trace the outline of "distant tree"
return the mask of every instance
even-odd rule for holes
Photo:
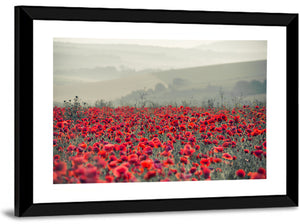
[[[184,85],[186,81],[183,79],[179,78],[175,78],[174,80],[173,78],[173,85],[179,87],[179,86],[183,86]]]
[[[250,87],[252,91],[252,92],[257,94],[262,93],[264,88],[263,87],[263,83],[259,81],[255,80],[252,80],[250,83]]]
[[[234,95],[240,95],[242,93],[244,95],[248,95],[249,93],[249,82],[243,80],[241,81],[236,82],[235,87],[234,85],[233,91]]]
[[[138,104],[143,107],[146,106],[147,97],[149,94],[148,90],[147,92],[145,87],[143,90],[138,90],[137,93],[138,99],[137,104]]]
[[[223,107],[224,103],[224,91],[222,87],[220,87],[219,92],[221,103],[221,107]]]
[[[215,99],[211,98],[207,100],[207,105],[209,108],[213,108],[215,104]]]
[[[79,98],[78,96],[75,96],[73,100],[69,99],[70,100],[64,100],[64,102],[63,104],[66,109],[66,113],[65,114],[66,118],[71,119],[75,119],[84,117],[84,115],[81,108],[88,107],[88,104],[80,99]]]
[[[264,80],[263,85],[263,91],[266,92],[267,85],[266,80]]]
[[[236,96],[245,95],[243,96],[252,95],[266,93],[266,80],[265,80],[262,82],[261,82],[257,80],[246,81],[242,80],[244,81],[238,81],[233,88],[233,94]]]
[[[103,99],[99,100],[98,99],[95,103],[95,107],[101,108],[106,107],[113,107],[113,103],[110,101],[106,101]]]
[[[166,88],[162,83],[158,83],[157,85],[156,83],[155,90],[154,88],[155,92],[159,93],[165,91],[166,89]]]

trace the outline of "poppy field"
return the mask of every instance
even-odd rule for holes
[[[266,106],[253,106],[245,105],[238,108],[228,109],[224,107],[220,108],[186,107],[182,106],[178,107],[169,106],[157,107],[96,107],[54,107],[53,112],[53,184],[80,183],[150,182],[167,181],[197,181],[247,179],[266,179]]]

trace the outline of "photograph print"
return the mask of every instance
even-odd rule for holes
[[[110,183],[137,182],[240,180],[267,179],[266,160],[266,124],[267,40],[205,40],[87,39],[85,38],[53,38],[53,184]]]

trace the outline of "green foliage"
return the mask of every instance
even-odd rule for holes
[[[95,107],[101,108],[105,107],[109,107],[113,108],[114,106],[112,102],[113,101],[106,101],[103,99],[99,100],[98,99],[95,103]]]
[[[75,96],[73,100],[65,100],[63,104],[65,108],[65,114],[64,114],[66,119],[74,120],[79,118],[80,119],[84,117],[83,108],[87,108],[88,106],[89,105],[81,100],[80,100],[78,96]]]

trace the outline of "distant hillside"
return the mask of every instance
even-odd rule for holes
[[[138,90],[148,91],[147,96],[148,100],[158,102],[174,101],[178,100],[182,101],[188,99],[195,98],[199,101],[211,97],[217,96],[221,88],[224,92],[225,96],[236,94],[244,95],[255,94],[265,94],[266,66],[266,60],[260,61],[242,62],[235,63],[214,65],[181,69],[176,69],[160,72],[117,78],[113,80],[100,81],[96,82],[78,84],[78,83],[60,86],[54,86],[54,100],[60,102],[67,99],[71,99],[77,95],[87,102],[92,103],[99,99],[109,100],[117,102],[116,99],[120,104],[120,99],[129,103],[138,101]],[[244,89],[239,88],[238,83],[243,83]],[[253,83],[260,86],[250,87]],[[246,87],[252,88],[243,92]],[[251,83],[252,81],[259,81]]]
[[[156,84],[160,83],[162,81],[156,77],[152,75],[137,75],[135,76],[130,76],[122,78],[117,79],[86,83],[77,83],[66,85],[60,85],[54,86],[54,100],[60,102],[67,99],[73,99],[75,96],[79,96],[88,103],[92,103],[99,99],[110,100],[114,100],[130,93],[135,90],[147,88],[148,89],[154,88]]]
[[[245,80],[246,81],[251,80],[255,80],[262,81],[266,79],[266,69],[267,67],[266,60],[261,60],[259,61],[243,62],[223,64],[206,66],[181,69],[171,70],[160,72],[153,74],[155,76],[160,79],[164,83],[168,85],[176,85],[177,88],[181,88],[185,89],[192,88],[198,88],[205,87],[208,85],[221,85],[225,88],[233,87],[237,81]],[[179,84],[182,83],[182,85]]]

